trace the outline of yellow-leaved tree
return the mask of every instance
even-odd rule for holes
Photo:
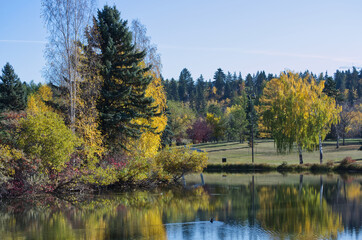
[[[80,72],[81,80],[77,82],[78,96],[76,100],[77,111],[75,122],[75,130],[81,141],[81,148],[77,151],[82,163],[81,166],[82,175],[81,180],[86,183],[105,185],[111,184],[118,180],[116,167],[108,162],[104,162],[106,150],[104,143],[102,134],[99,128],[99,112],[97,109],[97,102],[100,96],[100,91],[103,80],[100,75],[99,61],[99,57],[96,52],[99,47],[98,42],[94,40],[99,36],[96,28],[88,28],[86,32],[88,46],[79,46],[79,58],[80,60],[78,72]]]
[[[336,107],[335,100],[323,93],[324,85],[323,81],[318,84],[312,76],[308,75],[302,77],[298,74],[291,72],[281,74],[279,78],[276,78],[267,83],[260,101],[260,105],[257,110],[260,115],[260,119],[265,127],[269,130],[276,143],[278,152],[284,152],[292,149],[294,142],[298,147],[300,164],[303,164],[302,149],[313,150],[319,141],[321,149],[321,143],[330,129],[331,124],[338,122],[338,115],[340,108]]]
[[[314,144],[319,143],[320,159],[320,163],[324,162],[323,161],[323,155],[322,142],[326,136],[329,132],[332,124],[337,124],[339,120],[339,114],[342,109],[340,106],[336,106],[335,99],[326,95],[323,91],[325,81],[320,81],[318,85],[312,77],[308,85],[309,89],[309,97],[308,101],[310,102],[309,119],[309,129],[312,133],[310,135],[315,138],[311,140],[313,140]]]
[[[19,147],[31,158],[36,158],[41,160],[41,164],[42,170],[60,172],[65,167],[65,163],[70,160],[70,156],[74,151],[77,142],[77,138],[65,124],[61,116],[54,112],[52,108],[46,105],[46,101],[52,100],[52,92],[49,86],[43,84],[38,91],[29,97],[27,109],[26,108],[27,117],[20,122],[20,133],[18,141]]]
[[[158,152],[161,146],[161,136],[166,127],[167,123],[166,109],[167,107],[166,100],[166,94],[161,82],[161,66],[160,57],[157,53],[157,47],[150,43],[150,38],[146,34],[146,28],[139,22],[136,20],[132,22],[131,29],[133,33],[135,47],[140,51],[145,51],[146,55],[143,62],[140,63],[151,68],[145,74],[153,79],[146,89],[145,94],[146,97],[152,97],[154,100],[152,106],[157,108],[156,115],[148,119],[140,118],[131,120],[131,123],[136,123],[141,126],[143,125],[151,127],[139,129],[142,133],[139,139],[131,138],[127,140],[126,147],[129,150],[125,153],[133,159],[128,162],[128,166],[125,170],[124,176],[130,177],[136,180],[140,180],[146,178],[151,167],[154,166],[154,158]]]
[[[166,95],[163,87],[161,83],[161,78],[157,76],[155,72],[148,73],[153,76],[153,81],[149,85],[145,92],[146,97],[153,97],[155,101],[151,104],[154,106],[157,106],[157,115],[149,119],[135,119],[134,121],[141,125],[143,124],[151,126],[151,129],[143,129],[143,132],[140,138],[136,140],[132,139],[129,141],[127,146],[129,150],[129,155],[136,156],[142,159],[152,159],[157,153],[160,148],[161,144],[161,136],[166,127],[167,123],[167,117],[165,113],[167,107],[166,102]]]

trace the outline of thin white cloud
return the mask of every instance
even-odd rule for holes
[[[309,54],[292,53],[284,52],[273,51],[261,50],[247,50],[240,48],[223,48],[217,47],[213,48],[209,47],[190,47],[178,46],[166,45],[162,45],[161,44],[160,49],[175,49],[182,50],[205,51],[224,51],[238,52],[246,54],[266,55],[269,56],[277,56],[294,57],[298,58],[319,59],[326,60],[344,63],[349,63],[353,65],[356,64],[361,65],[362,61],[360,60],[342,57],[329,56]]]
[[[30,43],[41,44],[45,44],[48,42],[44,41],[40,41],[26,40],[0,40],[0,42],[11,43]]]

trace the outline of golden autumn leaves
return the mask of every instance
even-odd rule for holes
[[[336,105],[335,100],[323,93],[324,85],[324,81],[317,82],[312,76],[308,75],[302,77],[298,74],[291,72],[281,74],[279,78],[275,78],[267,83],[260,101],[260,105],[257,109],[261,117],[262,128],[267,129],[276,142],[277,149],[280,153],[292,149],[294,142],[301,148],[311,150],[317,145],[319,140],[323,140],[330,129],[331,125],[338,123],[338,114],[342,109]]]

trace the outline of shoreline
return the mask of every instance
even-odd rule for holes
[[[261,163],[263,164],[240,163],[215,163],[207,165],[203,172],[208,173],[222,172],[231,173],[266,172],[274,172],[274,171],[282,173],[298,173],[302,172],[319,173],[326,173],[330,172],[341,173],[362,174],[362,164],[352,163],[354,164],[345,164],[331,165],[327,163],[323,164],[286,164],[284,163],[280,165],[269,164]]]

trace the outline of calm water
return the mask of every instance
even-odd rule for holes
[[[204,186],[199,175],[190,176],[186,178],[185,186],[174,189],[148,191],[139,191],[117,194],[103,194],[95,196],[66,196],[62,199],[50,196],[38,197],[37,199],[24,201],[0,202],[0,239],[195,239],[358,239],[362,239],[362,176],[310,175],[292,175],[284,176],[276,173],[264,175],[229,174],[203,174]],[[209,221],[213,216],[214,222]]]

